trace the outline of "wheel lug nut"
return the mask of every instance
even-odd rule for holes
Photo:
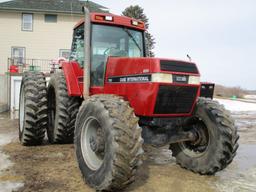
[[[97,143],[95,141],[94,137],[91,137],[89,140],[91,149],[95,152],[96,150],[97,152]]]

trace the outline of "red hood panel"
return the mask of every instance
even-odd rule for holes
[[[116,76],[137,75],[161,72],[160,62],[161,60],[170,61],[176,61],[178,62],[178,60],[167,59],[155,58],[125,58],[109,57],[107,64],[106,74],[108,77],[115,76]],[[166,71],[166,73],[176,73],[178,74],[182,72],[176,72]],[[190,62],[182,61],[180,61],[180,62],[185,63],[191,64]],[[181,73],[184,74],[184,72]],[[195,74],[198,75],[200,74]]]

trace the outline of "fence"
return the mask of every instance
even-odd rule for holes
[[[18,73],[22,73],[26,71],[38,71],[46,73],[49,73],[55,69],[57,64],[52,60],[40,59],[34,59],[16,58],[8,58],[8,68],[9,70],[12,65],[12,67],[15,66]]]

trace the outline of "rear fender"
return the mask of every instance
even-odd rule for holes
[[[83,69],[79,66],[80,65],[76,62],[70,61],[72,62],[63,62],[62,64],[62,68],[65,76],[67,87],[68,92],[69,96],[82,96],[83,90]]]

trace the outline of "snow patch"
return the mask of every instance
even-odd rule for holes
[[[213,99],[215,100],[219,102],[219,103],[224,105],[227,110],[229,110],[233,112],[242,111],[252,112],[253,110],[256,114],[256,103],[252,103],[239,101],[235,100],[221,99]]]
[[[217,182],[216,186],[220,192],[255,192],[256,186],[255,182],[256,178],[256,167],[255,167],[251,169],[250,169],[245,172],[236,174],[239,175],[234,177],[230,176],[226,178],[221,178],[223,179]]]
[[[4,155],[0,150],[0,174],[9,167],[13,165],[13,164],[9,159],[9,155],[8,157],[5,153]]]
[[[16,138],[16,134],[14,133],[9,133],[7,134],[0,134],[0,176],[3,172],[3,171],[12,166],[14,164],[9,160],[9,156],[3,153],[1,149],[4,145],[6,145],[10,143]],[[19,188],[24,186],[24,184],[20,182],[3,181],[2,183],[0,180],[0,192],[11,192],[16,190]]]
[[[256,95],[245,95],[244,98],[247,99],[255,99],[256,101]]]
[[[256,186],[256,160],[255,162],[256,154],[256,146],[255,144],[251,145],[247,145],[243,144],[238,148],[237,156],[234,160],[234,161],[231,165],[221,172],[217,172],[217,181],[215,182],[215,186],[216,186],[219,192],[255,192]]]
[[[15,133],[11,134],[13,133],[9,133],[7,134],[0,134],[0,147],[8,144],[12,142],[16,137]]]
[[[15,183],[7,181],[5,182],[1,182],[0,185],[0,192],[12,192],[18,189],[19,188],[24,186],[24,184],[22,183]]]

